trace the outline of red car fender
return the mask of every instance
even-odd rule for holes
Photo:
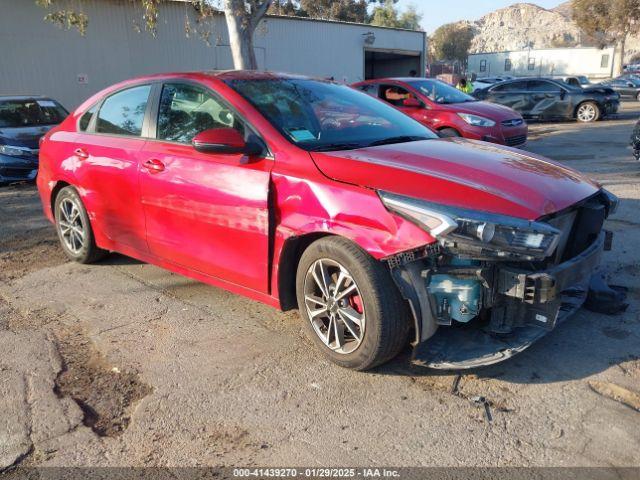
[[[295,283],[296,266],[299,255],[287,250],[291,246],[290,241],[307,239],[311,241],[322,236],[335,235],[349,239],[375,258],[379,260],[432,243],[436,240],[413,223],[389,212],[384,206],[374,190],[341,183],[318,176],[317,180],[302,179],[280,174],[272,174],[272,181],[275,231],[272,266],[271,291],[273,296],[280,299],[282,309],[287,307],[286,294]],[[283,282],[290,284],[283,287]],[[355,212],[363,212],[361,216]]]

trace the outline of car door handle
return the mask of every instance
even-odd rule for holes
[[[155,159],[152,159],[145,161],[143,165],[150,173],[155,174],[162,172],[165,170],[165,165],[159,160]]]
[[[74,152],[75,156],[76,156],[81,159],[87,159],[89,156],[88,152],[85,149],[81,148],[76,148]]]

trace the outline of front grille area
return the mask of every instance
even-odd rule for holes
[[[526,135],[520,135],[516,136],[510,137],[505,138],[506,145],[509,146],[518,146],[523,144],[526,143],[527,137]]]
[[[522,119],[509,119],[511,120],[506,120],[501,122],[501,125],[505,127],[515,127],[520,126],[524,124],[524,120]]]

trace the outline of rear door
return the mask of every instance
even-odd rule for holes
[[[268,206],[269,183],[273,160],[265,155],[249,159],[240,154],[218,154],[197,152],[190,143],[194,136],[204,130],[230,127],[253,139],[256,135],[249,125],[219,95],[202,85],[177,81],[173,83],[166,83],[159,89],[154,136],[145,146],[140,170],[141,198],[144,209],[148,244],[152,254],[166,261],[261,292],[268,292],[269,213]]]
[[[93,220],[102,233],[115,243],[128,246],[142,252],[147,252],[144,214],[139,199],[138,164],[145,141],[144,134],[151,85],[146,84],[126,88],[112,94],[81,117],[73,148],[67,161],[67,168],[72,169],[82,189],[81,193]]]

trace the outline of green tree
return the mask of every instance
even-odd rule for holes
[[[367,18],[367,0],[300,0],[300,9],[307,17],[363,23],[365,23]]]
[[[217,3],[224,12],[229,33],[230,45],[235,68],[240,69],[257,69],[257,63],[253,46],[253,35],[260,21],[267,12],[273,0],[218,0]],[[67,29],[77,29],[82,35],[86,33],[90,19],[78,7],[83,0],[35,0],[36,4],[47,10],[45,19]],[[158,20],[160,0],[129,0],[140,7],[142,20],[146,29],[155,36]],[[191,4],[197,16],[198,32],[206,41],[212,32],[201,26],[214,15],[215,10],[207,0],[185,0],[185,3]],[[187,34],[192,30],[187,16],[185,23],[185,30]]]
[[[368,4],[375,4],[384,3],[384,0],[277,0],[274,1],[268,13],[273,14],[306,17],[322,19],[345,21],[361,23],[367,23],[369,19],[367,11]]]
[[[432,54],[435,60],[444,60],[466,62],[468,54],[474,35],[474,31],[471,25],[451,23],[439,27],[434,33],[430,39],[430,46]]]
[[[399,13],[395,6],[396,0],[383,0],[381,5],[375,7],[372,13],[370,22],[372,25],[388,27],[411,29],[412,30],[420,30],[420,22],[423,16],[417,12],[415,6],[411,5],[403,12]]]
[[[615,66],[617,75],[622,74],[626,43],[630,34],[637,33],[640,29],[640,0],[572,0],[573,19],[582,30],[602,46],[611,45],[616,45],[616,57]]]

